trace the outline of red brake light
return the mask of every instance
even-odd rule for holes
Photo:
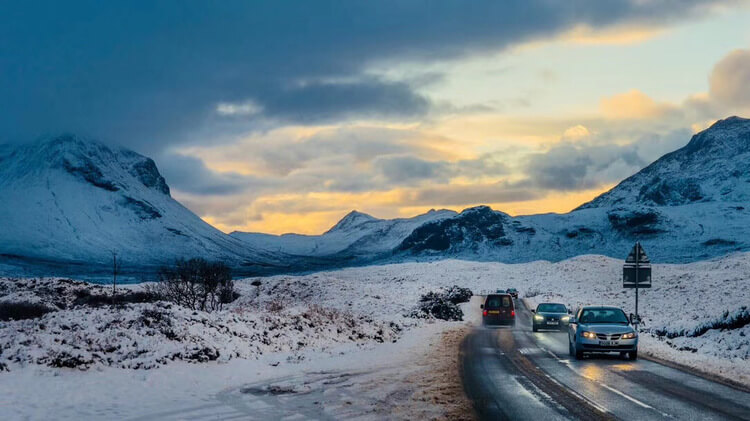
[[[515,312],[513,309],[511,312],[511,316],[514,317],[515,317]]]
[[[484,310],[483,312],[483,316],[485,316],[486,318],[487,314],[487,310]]]

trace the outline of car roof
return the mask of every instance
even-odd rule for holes
[[[553,302],[541,302],[543,303],[539,303],[538,306],[541,305],[546,304],[561,305],[565,306],[565,304]]]
[[[582,309],[613,309],[622,310],[622,308],[616,306],[604,305],[592,305],[588,306],[583,306]]]
[[[506,293],[491,293],[493,294],[489,294],[486,296],[487,298],[497,296],[506,296],[510,297],[510,294]]]

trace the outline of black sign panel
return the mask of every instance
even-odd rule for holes
[[[623,288],[651,288],[651,268],[650,261],[644,249],[638,241],[634,246],[627,257],[623,269]]]
[[[642,265],[637,270],[637,284],[638,288],[651,288],[651,269],[650,265]],[[635,265],[626,265],[623,268],[623,288],[636,288],[636,269]]]

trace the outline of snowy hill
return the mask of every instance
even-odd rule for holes
[[[708,129],[695,135],[685,147],[664,156],[592,201],[567,214],[549,214],[512,217],[485,207],[469,209],[450,219],[421,226],[398,246],[394,259],[401,259],[452,256],[471,259],[511,262],[531,261],[540,259],[556,261],[587,253],[623,257],[635,241],[643,242],[653,259],[664,262],[682,262],[700,260],[750,248],[750,211],[747,203],[750,196],[750,120],[732,117],[718,122]]]
[[[432,210],[427,213],[411,218],[404,218],[388,220],[375,218],[369,215],[355,211],[350,212],[328,231],[321,235],[312,235],[286,234],[280,236],[257,233],[234,232],[229,235],[239,239],[254,248],[271,252],[281,251],[289,254],[301,256],[319,256],[336,255],[341,258],[357,256],[364,257],[390,252],[418,227],[428,222],[437,221],[454,216],[456,212],[448,210]]]
[[[693,203],[718,201],[727,202],[747,202],[750,197],[750,120],[737,117],[731,117],[717,122],[708,129],[695,135],[685,147],[665,155],[636,174],[626,179],[610,191],[583,205],[579,208],[609,207],[618,205],[635,203],[652,206],[673,206]]]
[[[136,153],[71,136],[61,136],[25,146],[0,146],[0,257],[0,273],[63,274],[106,273],[114,250],[129,267],[153,269],[178,257],[200,256],[229,262],[241,275],[307,271],[375,263],[452,258],[514,262],[542,260],[558,261],[583,254],[601,254],[622,259],[635,241],[641,241],[655,262],[682,262],[695,261],[750,249],[750,120],[730,117],[697,134],[682,148],[666,155],[602,195],[567,214],[545,214],[513,217],[485,206],[467,209],[460,213],[448,210],[434,210],[416,217],[387,220],[353,211],[322,235],[270,234],[234,232],[229,236],[217,230],[171,198],[168,185],[151,160]]]
[[[110,266],[113,252],[117,252],[125,270],[160,265],[180,257],[202,256],[226,261],[236,265],[255,263],[269,264],[274,258],[253,251],[250,247],[210,226],[171,197],[169,188],[152,160],[129,150],[108,147],[100,143],[65,135],[28,144],[0,149],[0,254],[0,264],[16,266],[63,265],[69,269],[78,266],[81,271],[90,272]]]

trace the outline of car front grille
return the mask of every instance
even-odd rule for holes
[[[606,350],[610,349],[615,350],[628,350],[633,348],[633,345],[625,345],[605,346],[601,346],[594,344],[589,344],[583,343],[585,344],[582,344],[584,349],[593,349]]]
[[[596,335],[598,339],[607,340],[615,340],[620,339],[621,335],[622,334],[614,334],[610,335],[598,333]]]

